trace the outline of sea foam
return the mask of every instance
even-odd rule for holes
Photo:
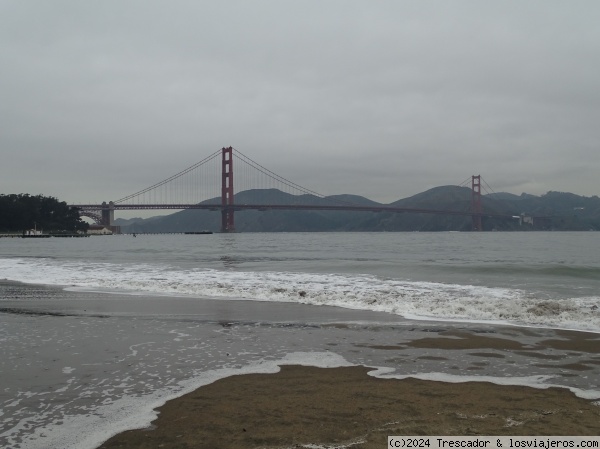
[[[69,289],[132,294],[167,295],[300,303],[385,312],[399,315],[412,319],[443,320],[513,324],[600,332],[600,296],[581,297],[551,298],[516,289],[429,282],[418,282],[360,274],[334,274],[261,271],[228,271],[209,269],[183,269],[160,265],[64,262],[47,259],[21,259],[0,259],[0,271],[6,279],[22,282],[63,286]]]

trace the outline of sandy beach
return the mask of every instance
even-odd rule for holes
[[[131,448],[210,448],[214,449],[265,448],[298,448],[307,447],[373,449],[386,447],[387,435],[600,435],[600,407],[587,400],[579,398],[567,390],[558,388],[540,389],[473,382],[454,384],[413,379],[398,380],[371,378],[366,367],[320,368],[301,366],[283,366],[280,373],[236,376],[220,380],[166,404],[151,428],[126,432],[116,436],[102,445],[102,449]]]
[[[600,334],[546,328],[458,322],[415,321],[384,313],[299,304],[139,296],[73,292],[39,286],[0,283],[6,297],[35,298],[29,301],[4,300],[5,357],[0,362],[4,386],[5,435],[0,435],[2,447],[27,449],[132,448],[276,448],[281,449],[386,448],[387,435],[600,435],[600,394],[598,383],[600,368]]]
[[[467,382],[455,383],[414,379],[386,379],[368,375],[373,369],[362,366],[331,368],[283,365],[279,373],[240,375],[222,379],[168,403],[159,409],[159,415],[150,428],[126,432],[112,438],[102,445],[102,449],[131,448],[210,448],[214,449],[265,448],[341,448],[373,449],[386,447],[387,435],[600,435],[600,404],[595,400],[580,398],[566,388],[534,388],[526,386],[500,385],[488,382]],[[559,331],[556,338],[544,340],[533,346],[514,339],[493,337],[467,332],[449,331],[438,337],[416,339],[397,346],[377,346],[380,351],[400,351],[407,347],[421,348],[426,359],[428,349],[477,351],[483,357],[489,350],[527,353],[533,363],[554,364],[564,376],[576,376],[599,364],[600,345],[596,334]],[[547,355],[554,350],[564,350],[583,355],[585,362],[566,364],[559,361],[564,357]],[[501,356],[498,352],[488,352],[486,364]]]

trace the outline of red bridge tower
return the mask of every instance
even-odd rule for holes
[[[222,217],[221,232],[235,232],[234,221],[234,202],[233,179],[233,159],[232,148],[231,146],[227,148],[222,148],[222,205],[221,209]]]
[[[481,175],[472,175],[472,202],[471,206],[472,218],[472,231],[482,231],[482,215],[481,192]]]

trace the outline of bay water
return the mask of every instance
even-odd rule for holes
[[[402,342],[452,328],[516,337],[533,345],[564,330],[600,335],[600,238],[598,233],[493,233],[266,233],[191,235],[176,234],[95,236],[87,238],[0,239],[0,338],[1,344],[0,445],[13,448],[94,447],[113,434],[126,429],[147,426],[155,415],[154,408],[168,400],[221,377],[248,372],[274,372],[284,363],[330,366],[365,364],[393,376],[433,376],[449,380],[493,379],[497,382],[524,385],[565,386],[583,397],[595,397],[599,361],[592,360],[595,372],[556,377],[557,367],[531,363],[525,354],[501,354],[503,360],[481,363],[481,355],[456,350],[451,357],[431,349],[427,354],[406,347],[393,357],[382,347],[397,348]],[[564,363],[579,355],[566,352],[559,356]]]

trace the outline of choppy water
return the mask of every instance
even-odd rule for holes
[[[600,238],[597,233],[583,233],[333,233],[247,234],[121,236],[66,240],[60,239],[27,240],[9,239],[0,240],[0,278],[23,282],[55,285],[84,290],[180,295],[229,299],[295,302],[388,312],[414,318],[485,321],[560,328],[600,331]]]
[[[153,409],[168,399],[219,378],[247,372],[274,372],[281,363],[303,363],[324,366],[359,364],[376,367],[387,376],[432,378],[450,381],[482,380],[541,387],[561,385],[586,398],[599,398],[600,355],[592,335],[588,350],[580,352],[547,342],[569,338],[555,329],[575,329],[600,333],[600,236],[591,233],[457,233],[156,235],[92,237],[83,239],[0,239],[0,446],[16,449],[94,448],[109,436],[124,429],[147,425],[154,415]],[[463,332],[487,336],[493,341],[516,340],[523,346],[518,351],[493,346],[468,350],[419,349],[408,342],[441,334],[460,339]]]

